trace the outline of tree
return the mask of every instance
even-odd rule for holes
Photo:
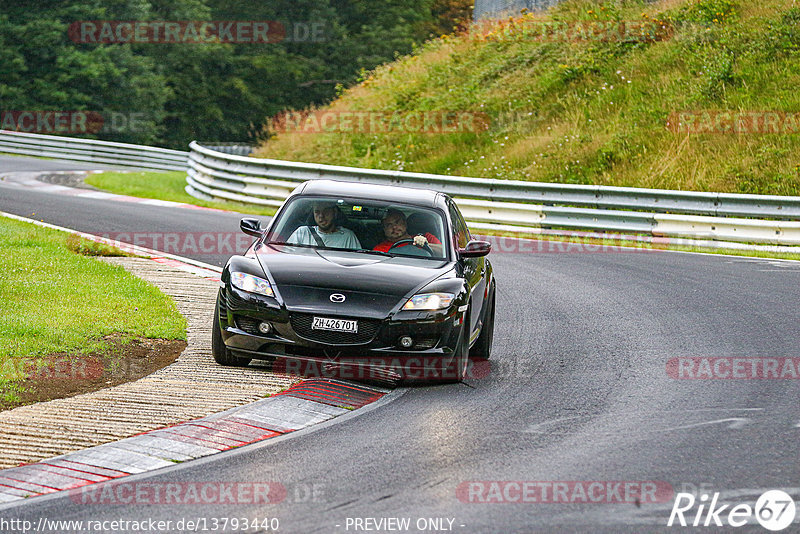
[[[103,132],[96,137],[149,144],[158,143],[163,110],[169,91],[165,86],[165,79],[155,72],[153,59],[135,53],[131,45],[85,45],[72,42],[68,37],[68,26],[75,21],[119,17],[136,18],[144,15],[143,4],[135,1],[104,6],[98,1],[72,5],[65,2],[40,2],[35,10],[24,4],[4,5],[0,25],[0,38],[3,67],[0,71],[0,108],[4,111],[96,111],[106,119],[113,113],[129,116],[135,112],[149,118],[137,124],[137,131]]]
[[[0,110],[97,111],[107,118],[121,117],[121,125],[109,120],[97,138],[185,149],[190,140],[239,141],[253,139],[269,119],[285,109],[324,104],[336,96],[336,85],[354,83],[362,70],[368,70],[411,51],[414,43],[452,27],[463,16],[464,0],[273,0],[262,2],[218,0],[85,0],[79,4],[55,0],[40,0],[35,7],[0,1]],[[75,21],[276,21],[286,34],[271,43],[201,44],[169,43],[80,43],[68,39],[68,29]]]

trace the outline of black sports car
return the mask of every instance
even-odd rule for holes
[[[240,229],[258,239],[243,256],[232,256],[222,274],[212,333],[212,347],[215,360],[225,366],[246,366],[253,359],[279,360],[291,372],[358,379],[409,379],[463,381],[470,357],[488,359],[491,351],[495,305],[495,284],[491,264],[486,257],[492,247],[488,242],[473,240],[456,203],[447,195],[434,191],[358,183],[317,180],[301,184],[287,199],[265,230],[256,219],[242,219]]]

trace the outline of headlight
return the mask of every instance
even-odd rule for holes
[[[438,310],[448,308],[454,298],[454,294],[450,293],[425,293],[423,294],[417,294],[409,299],[402,309],[414,311],[423,310]]]
[[[266,280],[249,274],[238,272],[231,272],[231,284],[235,287],[244,291],[272,297],[274,297],[274,293],[270,283]]]

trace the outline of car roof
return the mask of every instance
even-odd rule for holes
[[[436,207],[444,198],[443,194],[434,190],[372,184],[359,182],[348,182],[329,180],[312,180],[305,183],[295,191],[296,195],[313,195],[343,197],[354,197],[365,200],[394,201],[428,207]]]

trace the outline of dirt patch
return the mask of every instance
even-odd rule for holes
[[[125,340],[118,333],[103,338],[109,345],[105,351],[79,355],[53,354],[36,361],[23,362],[26,379],[14,385],[23,389],[17,393],[18,401],[0,400],[0,411],[11,409],[16,407],[54,399],[70,397],[102,389],[137,380],[173,363],[186,347],[186,341],[137,338]]]
[[[72,174],[64,173],[45,173],[37,176],[36,179],[46,183],[96,191],[100,191],[100,189],[85,183],[86,173],[76,173]]]

